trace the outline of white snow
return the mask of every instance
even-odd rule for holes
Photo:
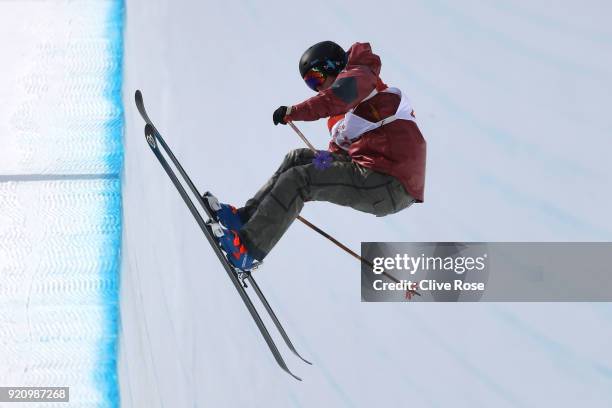
[[[361,241],[593,241],[612,239],[610,142],[612,118],[608,113],[612,91],[612,29],[608,21],[612,8],[606,1],[453,1],[445,0],[397,1],[221,2],[134,0],[127,3],[124,99],[126,110],[120,381],[123,407],[286,407],[453,406],[457,407],[610,406],[612,374],[612,310],[608,304],[360,304],[359,264],[301,224],[295,223],[267,259],[256,277],[297,347],[315,365],[307,367],[281,346],[290,368],[304,379],[300,384],[279,369],[194,220],[145,143],[142,122],[133,104],[133,92],[142,88],[150,115],[201,191],[211,190],[223,200],[240,205],[266,180],[289,150],[303,146],[290,128],[272,125],[271,114],[278,105],[298,103],[312,94],[299,77],[296,62],[309,44],[330,38],[346,47],[356,41],[368,41],[382,58],[382,80],[407,92],[414,104],[418,122],[428,142],[426,202],[393,216],[379,218],[324,203],[308,203],[302,215],[357,250]],[[316,146],[324,147],[329,139],[323,122],[297,124]]]
[[[0,386],[70,387],[70,407],[114,406],[117,402],[117,379],[114,371],[117,334],[117,301],[119,248],[121,232],[121,186],[119,176],[122,148],[121,105],[110,99],[112,74],[112,67],[117,67],[120,55],[111,53],[113,42],[122,38],[110,35],[116,28],[117,2],[48,0],[44,1],[0,1],[0,346]]]

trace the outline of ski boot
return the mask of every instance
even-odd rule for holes
[[[221,247],[226,253],[227,257],[231,264],[242,271],[249,271],[255,268],[257,264],[257,262],[248,252],[236,230],[224,229],[224,233],[223,236],[219,237],[219,243]]]
[[[232,265],[242,271],[249,271],[260,265],[247,251],[238,233],[243,224],[237,209],[229,204],[219,203],[218,199],[208,191],[202,197],[204,203],[215,218],[211,228],[218,241],[220,246],[226,254],[227,258]]]
[[[216,197],[209,192],[205,192],[202,196],[203,201],[210,212],[214,215],[215,219],[228,229],[238,231],[243,226],[243,222],[240,216],[238,209],[232,205],[221,203],[219,201]]]

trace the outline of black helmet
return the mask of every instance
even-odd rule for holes
[[[339,74],[345,68],[347,61],[347,54],[339,45],[331,41],[324,41],[313,45],[306,50],[300,59],[299,68],[301,76],[307,83],[310,88],[316,91],[317,82],[324,81],[327,76],[334,76]]]

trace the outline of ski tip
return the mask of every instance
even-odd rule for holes
[[[296,375],[291,372],[280,356],[281,355],[275,355],[275,356],[277,359],[277,361],[282,369],[287,373],[294,378],[299,381],[302,381],[302,379]]]
[[[294,378],[299,381],[304,381],[301,378],[295,375],[288,370],[286,370],[288,374],[289,374]]]
[[[310,365],[313,365],[313,363],[307,360],[299,354],[295,348],[294,348],[292,344],[289,346],[291,350],[294,354],[296,356],[304,362]]]
[[[135,99],[138,103],[139,100],[142,100],[142,92],[140,90],[136,90],[135,93]]]

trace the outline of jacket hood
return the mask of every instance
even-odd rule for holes
[[[371,69],[373,73],[377,76],[380,74],[381,65],[381,61],[378,55],[374,54],[369,43],[354,43],[347,52],[348,56],[347,65],[345,69],[348,70],[356,66],[366,66]]]

